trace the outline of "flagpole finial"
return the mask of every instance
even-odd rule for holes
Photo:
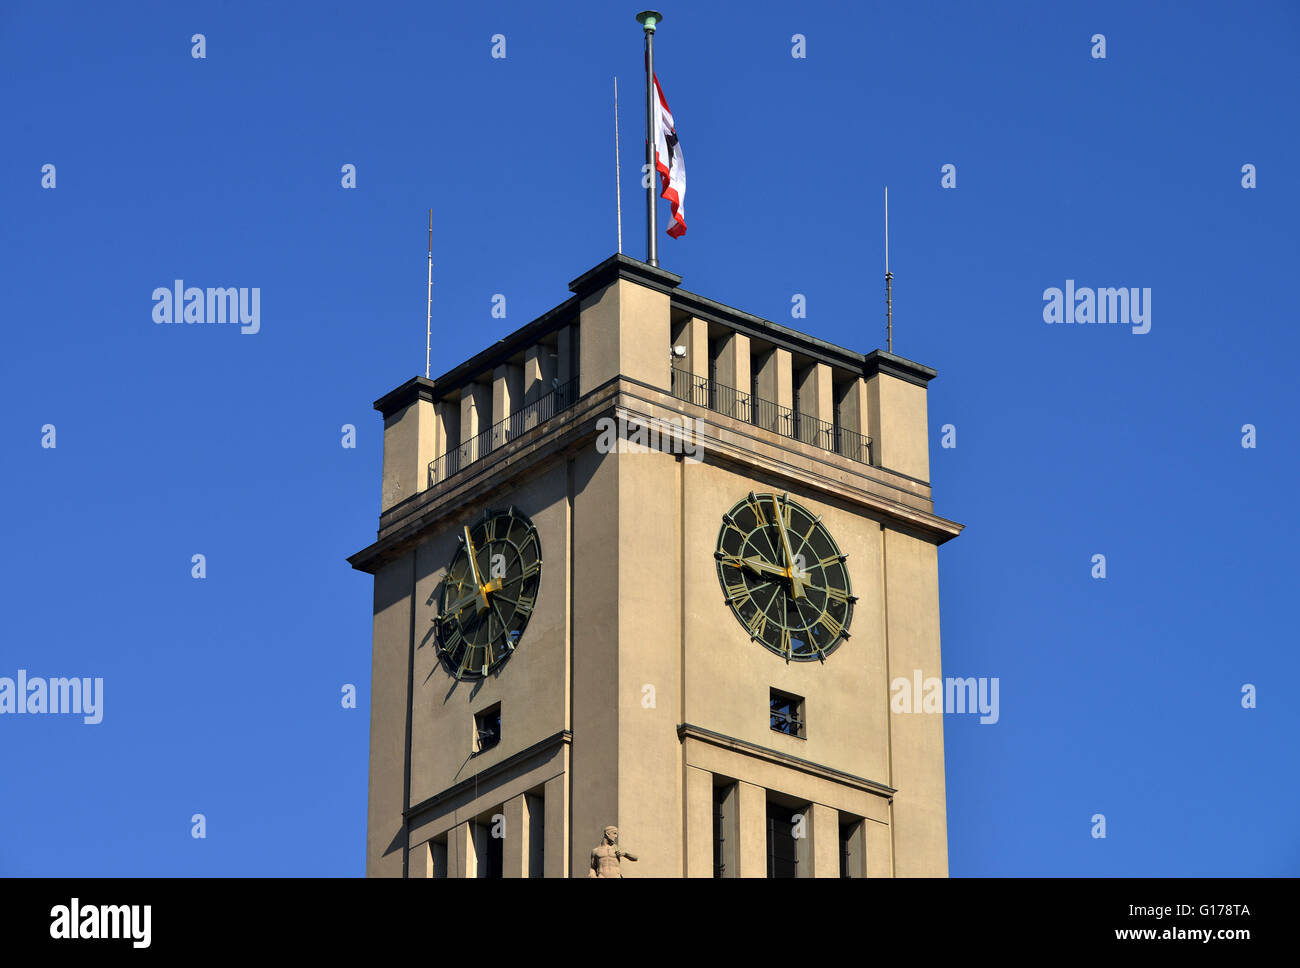
[[[644,29],[646,81],[646,169],[649,177],[645,184],[647,191],[647,265],[658,267],[656,230],[655,189],[656,155],[656,130],[655,123],[656,101],[654,87],[654,36],[656,28],[663,18],[659,11],[645,10],[636,15],[636,20]]]

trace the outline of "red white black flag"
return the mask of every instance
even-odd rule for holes
[[[672,223],[666,232],[669,236],[677,238],[684,234],[687,228],[684,216],[684,198],[686,190],[686,175],[682,151],[678,141],[673,118],[656,76],[654,77],[655,95],[655,166],[661,181],[661,197],[670,201]]]

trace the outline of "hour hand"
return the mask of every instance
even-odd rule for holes
[[[758,557],[744,557],[737,555],[722,556],[722,561],[726,564],[739,569],[743,568],[759,576],[768,574],[783,578],[786,576],[784,568],[774,565]]]
[[[786,577],[786,569],[772,564],[760,558],[754,557],[746,557],[739,560],[740,564],[759,575],[774,575],[780,577]]]
[[[476,589],[474,592],[445,607],[442,611],[440,616],[449,616],[459,612],[468,606],[477,602],[480,596],[480,592]]]

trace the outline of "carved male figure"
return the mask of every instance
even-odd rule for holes
[[[634,862],[638,860],[637,856],[623,849],[618,846],[618,828],[612,825],[604,828],[602,843],[592,849],[588,877],[605,878],[622,878],[620,859],[625,858]]]

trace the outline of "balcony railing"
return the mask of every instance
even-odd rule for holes
[[[578,395],[578,380],[574,379],[558,387],[457,447],[448,451],[429,464],[429,486],[437,484],[491,453],[503,445],[544,422],[573,405]]]
[[[674,367],[671,374],[672,393],[677,398],[840,455],[865,464],[871,464],[870,438],[840,426],[837,411],[835,423],[828,423],[811,415],[780,406],[773,402]]]

